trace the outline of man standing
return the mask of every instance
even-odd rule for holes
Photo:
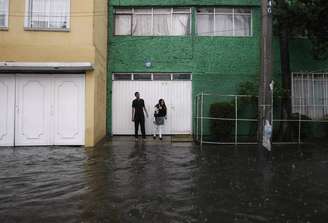
[[[140,94],[139,92],[135,92],[135,97],[137,98],[133,100],[132,105],[132,121],[134,122],[135,126],[135,135],[136,141],[138,138],[138,129],[140,124],[141,129],[142,137],[144,140],[146,138],[145,129],[145,121],[144,110],[146,114],[147,119],[148,117],[148,113],[144,103],[144,100],[140,98]]]

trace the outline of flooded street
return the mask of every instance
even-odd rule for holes
[[[0,223],[25,222],[118,222],[127,223],[131,222],[154,223],[197,222],[289,222],[307,223],[328,222],[328,149],[323,146],[275,146],[272,161],[267,161],[265,155],[259,153],[256,147],[219,147],[213,146],[203,147],[202,153],[199,147],[188,143],[153,143],[149,138],[149,142],[141,143],[114,141],[96,149],[89,149],[69,147],[0,148]]]

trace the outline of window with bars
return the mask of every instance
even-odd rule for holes
[[[128,8],[130,9],[117,8],[115,11],[115,35],[121,35],[144,36],[181,36],[190,35],[191,31],[191,8]]]
[[[120,81],[187,81],[192,79],[192,75],[189,73],[117,73],[113,74],[113,80]]]
[[[39,29],[56,29],[63,30],[69,29],[70,23],[69,25],[70,15],[70,0],[27,0],[27,5],[25,25],[26,28]]]
[[[0,0],[0,28],[4,28],[8,27],[8,15],[9,9],[8,11],[9,6],[8,3],[9,5],[9,0]]]
[[[294,73],[292,76],[292,107],[293,113],[299,113],[307,116],[312,119],[317,119],[327,118],[328,112],[328,73],[322,74],[302,74]]]
[[[200,36],[252,36],[252,10],[248,8],[198,8],[197,11],[197,34]]]

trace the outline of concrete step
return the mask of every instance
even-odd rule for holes
[[[172,142],[193,142],[193,138],[192,135],[173,135],[171,139]]]

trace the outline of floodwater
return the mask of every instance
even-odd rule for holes
[[[328,149],[324,146],[308,145],[275,147],[271,158],[258,151],[256,147],[230,147],[204,146],[202,152],[199,147],[188,143],[177,144],[145,142],[136,143],[124,141],[115,141],[95,149],[89,149],[70,147],[0,148],[0,223],[23,222],[83,222],[138,223],[213,222],[217,223],[232,222],[288,222],[307,223],[328,222]]]

